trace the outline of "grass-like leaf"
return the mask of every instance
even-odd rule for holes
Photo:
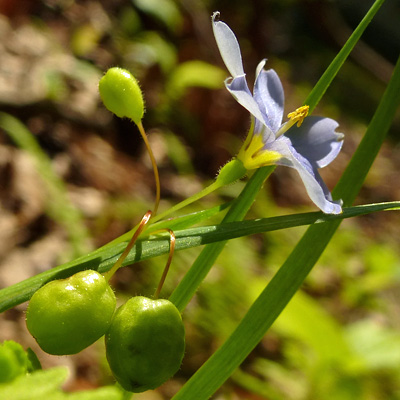
[[[201,283],[223,249],[225,243],[213,244],[204,249],[176,289],[169,299],[181,310],[184,308]],[[364,31],[382,4],[384,0],[376,0],[371,8],[350,37],[311,92],[305,103],[309,105],[311,113],[340,69],[346,59]],[[275,167],[265,167],[256,171],[244,189],[239,197],[234,203],[223,221],[224,222],[243,219],[258,192],[258,179],[264,175],[264,181]]]
[[[328,215],[318,212],[304,213],[253,220],[238,221],[186,229],[175,230],[176,242],[175,247],[176,251],[209,244],[220,245],[227,240],[254,234],[300,226],[311,225],[319,225],[331,221],[336,221],[380,211],[400,209],[400,202],[390,202],[345,208],[341,215]],[[0,313],[29,299],[33,293],[46,283],[51,280],[67,277],[83,269],[95,269],[101,272],[107,272],[113,265],[125,248],[126,243],[120,243],[102,252],[95,252],[32,277],[24,281],[0,290]],[[126,259],[123,265],[129,265],[147,259],[169,253],[169,233],[159,235],[151,235],[147,238],[143,238],[138,241]],[[171,296],[182,311],[191,294],[186,292],[181,292],[186,294],[178,297]]]
[[[146,229],[146,235],[165,229],[175,230],[184,229],[193,226],[202,222],[207,219],[208,219],[229,208],[232,202],[228,202],[208,209],[199,211],[177,217],[170,219],[159,221],[149,225]],[[134,227],[133,229],[108,243],[96,251],[102,251],[113,246],[118,243],[125,242],[129,241],[135,231],[137,227]]]
[[[175,400],[191,398],[195,395],[198,400],[208,399],[225,381],[244,360],[259,342],[299,288],[332,238],[341,221],[337,220],[323,224],[311,226],[282,266],[251,307],[236,329],[224,344],[213,355],[192,377],[174,397]],[[333,192],[334,197],[343,199],[345,205],[353,202],[383,142],[400,102],[400,57],[391,80],[377,109],[364,137],[341,179]]]

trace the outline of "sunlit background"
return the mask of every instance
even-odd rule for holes
[[[153,204],[155,189],[151,165],[141,138],[133,123],[113,117],[99,101],[97,85],[103,73],[112,65],[127,68],[139,79],[146,103],[145,126],[157,160],[161,176],[162,210],[199,191],[215,177],[220,167],[236,154],[249,126],[249,116],[224,89],[223,80],[229,76],[220,57],[211,29],[211,13],[217,10],[239,38],[249,83],[253,83],[255,68],[261,59],[268,58],[267,67],[275,69],[284,83],[287,113],[300,106],[373,1],[219,0],[165,0],[67,1],[0,0],[0,109],[23,121],[43,151],[32,157],[26,149],[30,143],[19,143],[0,131],[0,287],[6,287],[101,246],[132,228]],[[305,284],[251,355],[213,398],[218,399],[302,399],[400,399],[400,220],[397,213],[381,213],[345,221]],[[298,228],[232,240],[183,314],[186,330],[187,349],[182,368],[175,377],[157,390],[133,397],[142,400],[169,399],[231,333],[254,300],[297,243],[306,228]],[[322,174],[330,189],[334,187],[364,133],[382,95],[400,51],[400,2],[387,0],[314,112],[339,121],[339,130],[346,134],[342,153]],[[71,373],[65,389],[72,392],[113,383],[105,358],[102,340],[76,356],[56,357],[43,354],[25,327],[24,317],[25,303],[0,315],[0,340],[13,339],[36,351],[45,368],[67,364]],[[278,168],[255,201],[248,218],[258,218],[299,212],[316,211],[294,169]],[[399,114],[357,200],[357,204],[400,200],[400,118]],[[111,282],[121,303],[133,295],[152,295],[166,259],[158,258],[120,270]],[[199,253],[198,248],[176,253],[162,295],[167,298]],[[225,202],[237,196],[245,182],[238,182],[185,209],[186,213]],[[52,180],[37,165],[49,160],[55,174],[64,182],[66,192],[60,198],[51,193]],[[219,223],[220,217],[206,222]]]

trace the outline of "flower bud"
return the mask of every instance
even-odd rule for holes
[[[99,82],[99,90],[101,98],[106,108],[120,118],[127,117],[131,119],[136,124],[140,123],[144,113],[144,102],[141,90],[137,81],[129,71],[118,67],[114,67],[109,69]]]

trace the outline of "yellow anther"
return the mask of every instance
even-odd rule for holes
[[[309,107],[310,106],[306,105],[296,109],[295,111],[288,114],[287,117],[291,120],[293,124],[297,122],[297,127],[300,127],[303,122],[304,118],[308,115]]]

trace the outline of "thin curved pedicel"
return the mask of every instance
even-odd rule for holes
[[[283,85],[274,69],[265,70],[266,60],[262,60],[257,67],[253,94],[249,89],[243,67],[239,44],[233,32],[226,24],[219,20],[219,12],[215,12],[212,17],[212,22],[215,38],[224,63],[232,76],[225,81],[225,85],[228,90],[239,103],[251,113],[251,126],[247,137],[237,157],[248,170],[268,165],[281,165],[291,167],[297,170],[304,184],[310,199],[324,212],[330,214],[338,214],[342,212],[341,201],[333,201],[330,193],[318,172],[318,168],[325,167],[336,158],[342,146],[344,134],[334,131],[338,126],[337,122],[329,118],[308,116],[308,106],[301,107],[288,115],[289,120],[283,123],[284,99]]]

